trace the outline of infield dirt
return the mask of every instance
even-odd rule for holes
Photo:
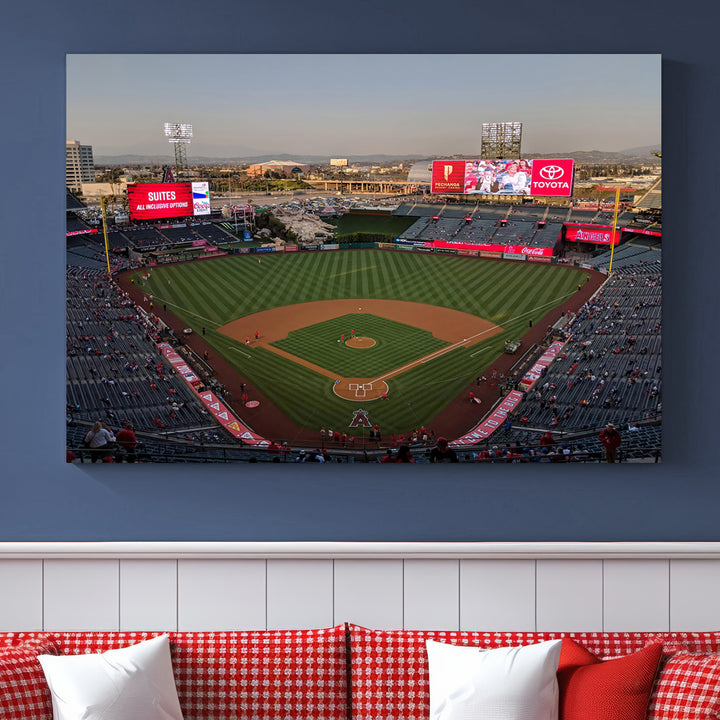
[[[275,308],[245,316],[220,327],[218,331],[239,342],[246,342],[251,347],[262,347],[334,380],[333,392],[348,401],[362,402],[379,398],[389,391],[385,380],[457,347],[473,345],[501,332],[502,328],[484,319],[452,309],[412,302],[375,299],[343,299],[311,302]],[[287,336],[289,332],[349,314],[362,312],[422,328],[450,345],[427,356],[419,358],[398,368],[391,368],[379,378],[347,378],[333,371],[287,352],[270,344]],[[356,339],[348,337],[346,344]],[[255,332],[260,333],[256,340]]]

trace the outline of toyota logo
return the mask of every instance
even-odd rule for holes
[[[558,166],[551,165],[549,166],[545,166],[540,169],[539,173],[541,177],[547,180],[555,180],[561,177],[564,173],[564,169]]]

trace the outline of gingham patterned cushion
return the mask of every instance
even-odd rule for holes
[[[41,666],[37,659],[38,654],[58,654],[58,647],[50,635],[38,634],[36,636],[18,644],[0,646],[0,719],[5,720],[52,720],[53,716],[51,694]]]
[[[245,631],[169,633],[174,675],[182,710],[186,720],[347,720],[347,678],[345,628],[342,624],[333,628],[297,631]],[[72,633],[60,632],[55,634],[63,654],[93,653],[128,646],[161,634],[149,632],[94,632]]]
[[[505,632],[498,633],[474,631],[395,631],[373,630],[350,624],[351,699],[353,720],[425,720],[429,715],[429,680],[425,643],[427,639],[453,644],[491,648],[532,644],[565,636],[571,637],[600,658],[626,655],[641,649],[647,643],[648,633],[597,633]]]
[[[654,688],[650,701],[647,720],[716,720],[720,715],[720,654],[702,654],[678,653],[671,656],[664,662]]]
[[[665,633],[654,633],[650,635],[649,642],[658,642],[663,644],[663,651],[668,654],[677,652],[700,653],[720,653],[720,632],[669,632]]]

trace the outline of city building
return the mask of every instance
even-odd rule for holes
[[[66,141],[66,184],[69,189],[75,191],[80,191],[83,183],[91,183],[95,181],[95,173],[92,146],[87,145],[83,145],[78,141]]]
[[[272,161],[250,165],[247,170],[248,177],[262,177],[267,171],[280,173],[290,176],[296,174],[306,174],[310,169],[308,165],[296,163],[270,160]]]

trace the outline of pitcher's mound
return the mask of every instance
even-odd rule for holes
[[[345,343],[348,347],[357,348],[363,349],[372,347],[376,345],[376,341],[372,338],[359,336],[349,338]]]

